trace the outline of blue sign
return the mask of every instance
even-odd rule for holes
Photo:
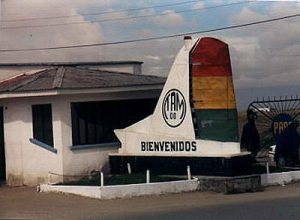
[[[282,131],[286,129],[291,121],[292,121],[292,117],[288,114],[284,113],[280,113],[282,114],[279,114],[273,118],[272,127],[272,132],[274,136],[274,137],[277,141],[278,136],[282,133]]]

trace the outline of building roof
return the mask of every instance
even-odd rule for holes
[[[35,92],[50,91],[55,90],[78,89],[82,90],[83,89],[112,88],[127,87],[150,86],[164,86],[165,78],[154,76],[138,75],[132,74],[98,70],[91,70],[84,68],[65,66],[61,66],[59,67],[54,67],[31,74],[23,74],[7,80],[0,82],[0,94],[6,93]]]
[[[136,64],[143,64],[143,62],[139,61],[106,61],[98,62],[100,61],[95,61],[93,62],[52,62],[34,63],[0,63],[0,67],[26,67],[24,66],[32,67],[39,66],[43,67],[56,66],[77,66],[96,65],[117,65]]]

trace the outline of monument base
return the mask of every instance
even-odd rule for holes
[[[174,175],[187,175],[187,166],[190,166],[190,168],[192,175],[220,176],[232,176],[247,175],[251,173],[251,158],[250,154],[246,153],[241,153],[241,154],[230,156],[199,156],[195,157],[183,156],[153,156],[131,155],[111,154],[109,157],[110,166],[112,174],[119,174],[128,173],[127,166],[129,162],[132,172],[143,172],[148,169],[153,173],[157,174]]]

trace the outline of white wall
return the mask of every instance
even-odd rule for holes
[[[72,143],[71,118],[71,102],[78,102],[127,99],[148,98],[157,97],[159,91],[149,91],[147,92],[129,92],[105,94],[77,95],[43,97],[21,98],[15,98],[0,101],[0,105],[4,106],[4,131],[7,181],[8,185],[33,185],[47,182],[48,178],[48,172],[51,172],[63,175],[84,175],[89,174],[91,170],[100,170],[107,171],[108,165],[108,153],[113,152],[117,152],[118,147],[106,147],[89,149],[75,150],[69,150]],[[56,154],[30,142],[29,139],[33,138],[32,125],[32,113],[31,104],[52,104],[53,128],[54,148],[58,150]],[[52,174],[51,181],[61,180],[60,178],[56,179]]]
[[[76,97],[61,97],[59,100],[60,113],[61,117],[61,129],[60,134],[54,134],[57,135],[61,135],[62,137],[63,153],[63,169],[62,173],[65,175],[84,175],[88,174],[93,170],[100,170],[108,166],[108,152],[116,152],[118,148],[117,147],[111,148],[95,148],[91,149],[69,150],[72,145],[72,138],[71,115],[71,109],[70,105],[74,100],[79,101],[83,101],[87,100],[83,97],[82,98]],[[94,100],[100,100],[100,98]],[[71,179],[67,177],[66,179]]]
[[[89,174],[93,170],[101,170],[104,172],[108,172],[108,153],[115,153],[118,151],[118,147],[105,147],[91,149],[71,150],[69,148],[72,144],[71,121],[71,109],[70,107],[72,102],[77,102],[96,101],[130,99],[137,99],[158,97],[159,91],[154,92],[152,91],[147,92],[128,92],[116,93],[104,94],[82,95],[72,95],[61,97],[59,106],[60,106],[62,126],[62,134],[64,138],[63,143],[64,147],[63,154],[63,173],[67,175],[80,175]]]
[[[47,174],[49,171],[54,172],[61,172],[62,168],[62,143],[54,136],[54,145],[58,152],[56,154],[31,143],[28,139],[33,138],[32,123],[32,117],[31,104],[44,104],[53,102],[53,130],[54,134],[59,132],[59,113],[55,110],[57,107],[54,101],[48,98],[39,98],[31,99],[27,98],[25,99],[18,99],[8,100],[3,103],[4,111],[4,138],[5,146],[6,168],[7,183],[10,185],[32,185],[38,182],[47,182]]]

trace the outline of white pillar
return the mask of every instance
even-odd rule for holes
[[[130,163],[127,163],[127,167],[128,173],[129,174],[133,173],[131,171],[131,167]]]
[[[266,171],[268,175],[270,173],[269,168],[269,162],[266,162]]]
[[[187,166],[187,172],[188,180],[191,180],[191,175],[190,166]]]
[[[50,184],[51,186],[51,174],[52,173],[48,172],[48,182],[47,180],[49,186]]]
[[[147,168],[146,173],[146,182],[147,184],[150,183],[150,172]]]
[[[104,185],[104,176],[102,171],[100,174],[100,186],[103,187]]]

